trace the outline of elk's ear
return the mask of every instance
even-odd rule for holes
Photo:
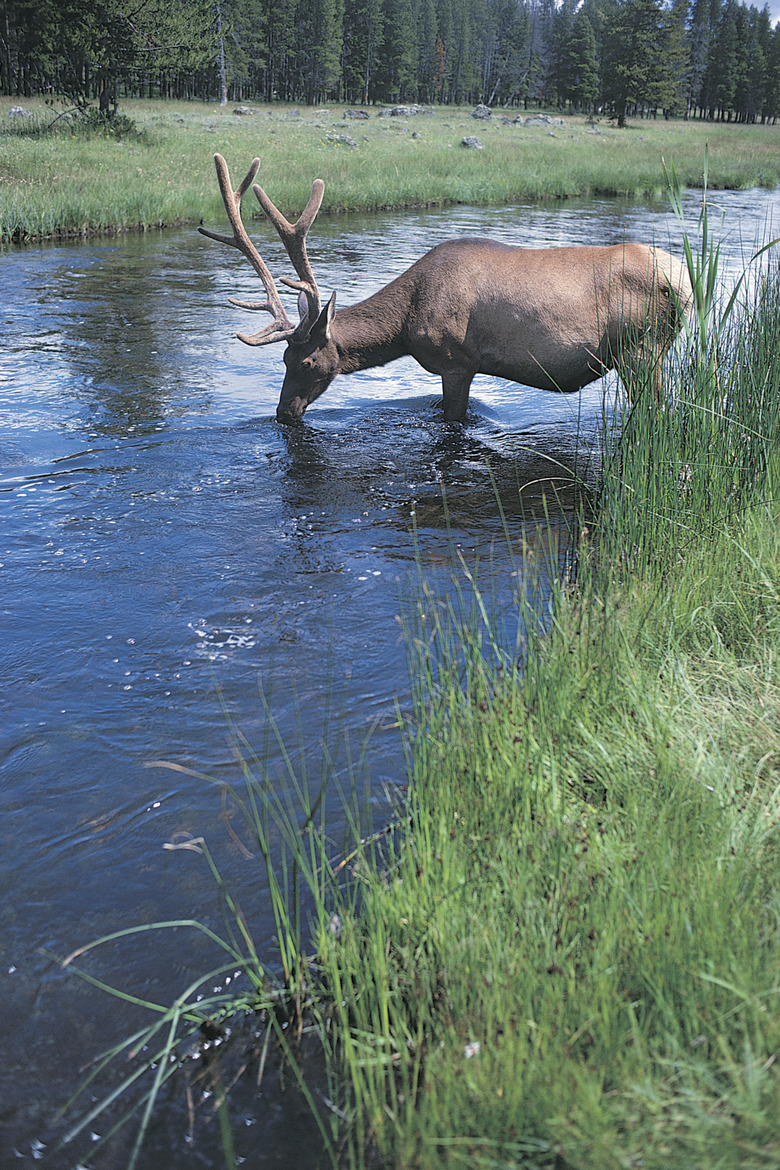
[[[309,340],[320,346],[324,345],[330,338],[330,325],[335,312],[336,293],[334,291],[328,303],[321,311],[316,321],[309,332]]]
[[[300,291],[297,303],[299,318],[299,329],[303,326],[308,316],[309,308],[309,303],[305,293]]]

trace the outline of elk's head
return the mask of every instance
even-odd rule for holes
[[[328,387],[339,371],[339,358],[336,346],[331,336],[330,327],[335,309],[335,292],[310,326],[302,292],[299,298],[300,323],[295,333],[289,338],[284,357],[286,370],[276,414],[278,422],[299,422],[310,403],[316,400]]]
[[[306,252],[306,235],[321,205],[324,189],[322,180],[315,180],[307,206],[295,224],[291,224],[274,205],[259,185],[253,184],[254,194],[277,231],[299,279],[282,278],[282,283],[298,291],[299,324],[295,325],[291,322],[281,301],[273,277],[248,235],[241,220],[241,200],[254,179],[261,161],[255,158],[239,188],[233,190],[226,162],[219,153],[214,158],[223,201],[233,234],[229,236],[198,228],[202,234],[239,250],[249,261],[262,281],[268,299],[262,302],[251,302],[230,298],[231,303],[245,309],[264,311],[273,315],[273,321],[252,335],[236,334],[247,345],[263,345],[284,341],[288,342],[284,357],[286,372],[277,409],[277,420],[284,422],[300,421],[309,404],[322,394],[338,372],[338,352],[329,332],[335,307],[335,292],[323,310],[318,289]]]

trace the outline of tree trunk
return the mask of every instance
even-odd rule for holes
[[[216,8],[218,55],[217,61],[220,91],[220,106],[226,106],[228,98],[227,89],[225,56],[224,49],[224,39],[222,30],[221,11],[219,0],[217,0]]]

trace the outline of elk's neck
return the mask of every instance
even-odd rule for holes
[[[400,278],[363,302],[337,311],[331,324],[331,336],[340,352],[340,373],[348,373],[383,365],[407,353],[407,333],[412,295],[410,285]]]

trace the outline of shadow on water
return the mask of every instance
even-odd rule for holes
[[[443,423],[438,403],[422,408],[413,400],[355,419],[338,418],[341,412],[333,412],[328,431],[314,425],[283,428],[288,461],[284,494],[289,506],[296,507],[300,499],[323,494],[347,508],[361,502],[398,509],[415,503],[419,524],[422,511],[431,527],[463,528],[463,537],[477,539],[480,529],[494,528],[498,514],[523,524],[543,518],[555,498],[564,514],[574,506],[576,495],[596,471],[574,436],[550,440],[542,450],[524,445],[519,435],[497,448],[463,425]],[[405,531],[408,527],[408,512],[396,518]],[[348,423],[344,430],[337,429],[339,424]]]
[[[225,881],[236,891],[259,951],[273,961],[273,926],[263,868],[228,819],[217,788],[187,772],[148,767],[160,759],[231,784],[238,779],[230,726],[265,756],[270,777],[283,796],[290,781],[267,716],[269,706],[297,770],[315,787],[331,765],[339,781],[363,784],[378,818],[386,814],[385,786],[404,782],[404,758],[396,724],[396,702],[408,708],[410,688],[403,622],[412,614],[422,578],[449,605],[474,565],[507,648],[517,644],[519,559],[528,544],[554,572],[565,556],[578,494],[596,481],[604,387],[565,398],[478,378],[466,427],[443,424],[436,382],[408,361],[338,380],[299,428],[280,428],[273,418],[283,370],[278,346],[249,351],[232,336],[240,324],[227,295],[255,295],[248,274],[191,232],[163,236],[19,250],[4,255],[4,353],[0,374],[0,663],[4,684],[0,693],[2,997],[7,1019],[0,1089],[0,1167],[50,1152],[51,1120],[95,1055],[139,1024],[139,1010],[95,992],[48,960],[125,925],[194,917],[219,929],[222,909],[212,881],[196,855],[163,852],[164,842],[205,834]],[[452,209],[446,214],[377,217],[355,229],[340,219],[318,225],[318,275],[348,303],[370,292],[439,240],[462,231],[540,243],[647,236],[647,210],[604,203],[553,208]],[[94,953],[92,973],[143,997],[167,1003],[214,960],[203,939],[181,931]],[[237,1144],[254,1165],[313,1165],[313,1148],[295,1097],[270,1076],[257,1096],[249,1078],[235,1099]],[[221,1164],[215,1123],[189,1144],[186,1104],[177,1096],[156,1122],[144,1168]],[[338,797],[328,789],[326,810],[336,852],[346,828]],[[669,222],[653,211],[652,234],[668,245]],[[105,1151],[94,1167],[122,1166],[122,1156]],[[736,206],[744,227],[747,195],[740,193]],[[71,1158],[49,1160],[70,1170]]]

